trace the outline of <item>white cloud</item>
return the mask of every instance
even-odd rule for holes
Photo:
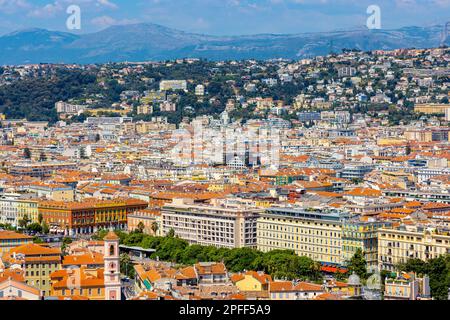
[[[45,18],[52,17],[59,13],[65,9],[65,7],[61,2],[57,1],[53,2],[55,3],[50,3],[45,5],[42,7],[38,7],[33,9],[28,12],[28,16],[38,18]]]
[[[107,7],[112,9],[116,9],[119,7],[116,4],[111,2],[112,1],[106,0],[97,0],[98,5]]]
[[[109,16],[105,15],[101,16],[99,16],[90,20],[91,24],[101,28],[103,28],[115,25],[121,25],[138,23],[140,21],[133,19],[123,19],[117,20]]]
[[[27,0],[0,0],[0,12],[4,13],[9,14],[15,13],[21,10],[28,9],[32,6],[31,5]]]

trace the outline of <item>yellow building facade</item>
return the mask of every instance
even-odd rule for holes
[[[447,109],[450,109],[450,105],[448,104],[416,104],[414,108],[414,112],[418,113],[433,114],[445,114]]]
[[[404,227],[389,228],[385,227],[378,230],[378,260],[380,270],[395,271],[395,266],[401,263],[405,263],[410,259],[417,259],[426,260],[436,258],[444,254],[450,254],[450,234],[447,232],[441,232],[433,228],[427,228],[415,226],[402,226]]]
[[[293,250],[298,256],[305,256],[322,263],[341,265],[343,263],[341,251],[342,238],[340,214],[335,212],[331,213],[327,213],[316,211],[306,211],[301,209],[283,208],[270,208],[263,213],[258,220],[257,225],[257,248],[263,252],[267,252],[278,249],[283,250]]]
[[[19,265],[23,266],[25,273],[25,280],[28,285],[38,288],[43,296],[49,296],[51,293],[51,286],[50,275],[61,268],[61,250],[58,248],[50,248],[42,245],[32,244],[27,244],[12,249],[3,256],[3,260],[11,265]]]

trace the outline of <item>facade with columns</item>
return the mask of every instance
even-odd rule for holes
[[[54,234],[62,234],[72,236],[83,234],[90,234],[94,233],[99,229],[111,228],[122,230],[127,230],[127,216],[136,211],[148,208],[148,203],[144,201],[135,199],[116,199],[108,200],[86,199],[81,202],[69,202],[43,201],[39,202],[39,211],[50,228],[50,232]]]

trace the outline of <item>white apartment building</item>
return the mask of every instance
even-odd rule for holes
[[[189,199],[174,199],[173,203],[163,207],[162,214],[163,233],[166,234],[172,229],[175,231],[175,235],[186,240],[191,244],[230,248],[240,248],[245,247],[256,248],[256,230],[257,220],[262,210],[239,203],[232,203],[226,200],[213,200],[211,204],[194,204],[193,200]]]
[[[10,224],[14,226],[18,226],[18,200],[21,196],[18,194],[3,194],[0,198],[0,223],[6,224]]]
[[[187,81],[185,80],[162,80],[160,83],[160,91],[175,90],[182,90],[186,91],[187,89]]]
[[[9,224],[15,227],[19,226],[19,221],[24,218],[25,214],[29,218],[31,222],[37,222],[38,212],[38,202],[35,197],[37,195],[33,193],[27,194],[5,193],[0,195],[0,223],[5,224]]]
[[[67,103],[60,101],[55,104],[55,106],[58,114],[59,113],[72,114],[76,114],[85,110],[86,108],[86,106],[80,105],[76,105]]]
[[[202,85],[197,85],[195,89],[195,95],[200,96],[204,96],[205,94],[205,87]]]

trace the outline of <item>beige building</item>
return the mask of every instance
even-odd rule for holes
[[[146,115],[148,114],[152,114],[153,112],[153,106],[149,105],[139,105],[137,108],[137,113],[138,115],[142,114]]]
[[[419,104],[415,105],[414,110],[416,113],[435,114],[445,114],[448,109],[450,109],[450,105],[448,104]]]
[[[429,284],[429,280],[428,276],[421,278],[415,278],[414,274],[408,274],[404,273],[396,278],[397,279],[386,278],[385,281],[384,300],[411,300],[430,299],[431,294]]]
[[[127,216],[127,226],[129,232],[133,232],[141,226],[143,226],[143,233],[154,236],[162,236],[162,219],[161,212],[158,210],[144,209],[146,210],[141,210]]]
[[[26,282],[27,284],[37,288],[41,291],[41,295],[46,296],[50,296],[51,287],[50,274],[55,271],[59,270],[61,267],[61,250],[58,248],[52,248],[41,245],[33,244],[26,244],[12,249],[3,255],[3,261],[11,266],[15,266],[24,270]]]
[[[450,254],[450,231],[439,231],[435,228],[430,228],[419,226],[399,226],[401,227],[384,228],[378,229],[378,261],[380,270],[384,270],[395,271],[395,266],[400,263],[404,263],[411,259],[417,259],[426,260],[436,258],[444,254]]]
[[[343,263],[341,250],[342,242],[341,218],[343,217],[341,213],[337,212],[332,212],[308,211],[298,208],[270,208],[258,218],[257,231],[257,248],[264,252],[280,249],[281,250],[294,250],[298,256],[305,256],[322,263],[341,265]]]
[[[172,228],[176,235],[192,244],[197,244],[207,246],[223,247],[227,248],[256,247],[256,222],[262,210],[252,207],[233,203],[229,203],[225,200],[213,200],[211,204],[200,205],[196,204],[190,199],[174,199],[173,203],[165,206],[162,209],[163,234],[167,234]]]
[[[375,272],[378,268],[378,229],[391,224],[384,222],[370,221],[364,222],[344,222],[342,225],[342,260],[344,264],[352,258],[359,248],[363,252],[369,272]]]

